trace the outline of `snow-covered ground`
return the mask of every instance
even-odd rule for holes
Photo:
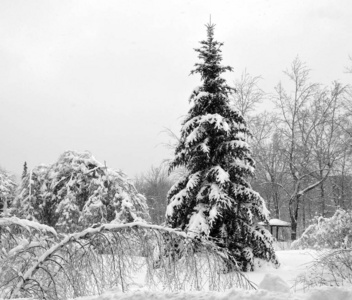
[[[304,294],[299,293],[299,294],[272,292],[265,290],[252,291],[230,290],[222,293],[216,292],[198,292],[176,293],[167,293],[144,291],[138,291],[131,293],[108,293],[103,295],[91,297],[80,298],[80,300],[150,300],[197,300],[201,299],[202,300],[352,300],[352,290],[344,288],[319,288],[317,289],[313,289]]]
[[[246,276],[253,282],[259,286],[266,274],[273,274],[280,277],[282,279],[289,285],[292,290],[296,290],[295,285],[295,280],[297,276],[306,271],[306,270],[317,255],[316,251],[312,250],[286,250],[282,251],[275,251],[278,257],[281,265],[278,269],[273,268],[270,264],[265,265],[258,269],[257,271],[253,272],[246,273]],[[296,288],[299,289],[299,287]]]
[[[78,298],[81,300],[114,300],[118,299],[125,300],[147,300],[152,299],[157,300],[161,299],[176,300],[185,299],[190,300],[194,299],[211,300],[352,300],[352,287],[327,287],[313,288],[304,292],[300,287],[295,285],[295,278],[309,268],[310,264],[314,259],[316,252],[311,250],[287,250],[285,251],[276,251],[281,263],[279,270],[267,265],[262,266],[259,270],[247,274],[249,279],[258,286],[258,290],[247,291],[245,290],[233,289],[223,292],[180,292],[176,293],[151,291],[146,287],[140,288],[134,291],[123,293],[119,291],[113,291],[97,296]]]

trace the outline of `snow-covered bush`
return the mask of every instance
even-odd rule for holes
[[[139,194],[128,178],[120,171],[111,169],[100,163],[88,152],[65,151],[60,157],[57,162],[49,166],[40,166],[35,168],[24,177],[20,189],[19,196],[15,199],[13,212],[19,217],[38,221],[51,226],[62,232],[72,232],[82,229],[95,223],[122,222],[129,222],[149,219],[148,210],[145,198]]]
[[[329,250],[322,251],[315,259],[315,260],[307,270],[307,271],[299,276],[296,280],[296,286],[302,286],[303,290],[309,289],[314,287],[325,286],[346,286],[350,287],[352,284],[352,247],[347,249],[343,249]]]
[[[315,223],[309,226],[302,235],[299,239],[292,243],[292,249],[304,248],[318,249],[323,249],[327,248],[334,249],[352,247],[352,211],[350,210],[347,211],[339,208],[331,218],[327,218],[319,217],[315,219]]]
[[[306,273],[297,278],[297,284],[302,285],[304,289],[320,286],[340,286],[352,284],[352,210],[345,211],[339,208],[331,218],[326,218],[320,217],[315,219],[315,223],[307,228],[299,240],[292,243],[292,248],[308,248],[321,250],[319,254]]]
[[[56,231],[49,226],[32,221],[20,219],[12,216],[13,217],[0,217],[0,289],[0,298],[10,298],[4,294],[8,291],[9,285],[15,287],[17,282],[16,278],[23,275],[31,265],[31,261],[36,257],[39,249],[44,249],[48,244],[54,240],[57,235]]]
[[[4,170],[0,168],[0,213],[4,213],[11,204],[13,200],[15,195],[16,185],[14,178],[9,173]]]

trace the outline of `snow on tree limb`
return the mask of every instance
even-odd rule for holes
[[[48,244],[35,260],[31,259],[30,264],[25,266],[22,273],[16,275],[16,281],[5,289],[6,296],[11,298],[32,296],[36,298],[57,299],[89,295],[91,289],[101,293],[109,282],[104,273],[100,274],[99,268],[114,271],[110,274],[120,282],[114,282],[114,286],[121,285],[122,291],[126,290],[128,285],[127,276],[133,265],[135,257],[134,252],[144,250],[145,262],[149,276],[156,276],[150,283],[156,284],[155,279],[161,276],[169,276],[170,272],[174,273],[174,277],[165,279],[163,287],[180,289],[186,283],[191,288],[195,288],[206,279],[211,290],[221,290],[225,287],[234,286],[241,286],[247,288],[253,287],[241,273],[237,267],[233,265],[234,271],[232,275],[221,278],[207,274],[206,278],[198,277],[203,272],[220,272],[225,265],[231,264],[228,257],[227,253],[208,240],[194,239],[190,233],[196,231],[203,230],[206,225],[203,221],[201,215],[203,210],[199,205],[199,214],[193,217],[194,223],[189,234],[171,228],[139,222],[124,224],[104,224],[100,226],[88,228],[80,232],[67,235],[57,242]],[[165,239],[171,238],[183,245],[182,257],[187,260],[183,263],[158,256],[162,259],[159,271],[154,270],[155,259],[152,249],[156,246],[161,252]],[[11,259],[26,257],[25,247],[20,246],[14,250]],[[143,245],[143,249],[133,249],[133,243]],[[83,265],[76,265],[77,259],[86,261]],[[195,249],[203,249],[200,256],[196,255]],[[87,288],[87,284],[90,285],[88,290],[82,290],[82,284]],[[96,241],[104,242],[101,249]],[[95,247],[104,253],[97,253]],[[90,277],[96,278],[90,283]],[[140,270],[140,263],[135,271]],[[177,281],[183,279],[184,283]],[[106,263],[108,258],[111,263]],[[170,264],[174,264],[170,270]],[[193,260],[197,260],[196,265]]]
[[[24,219],[20,219],[14,216],[10,217],[6,217],[0,218],[0,226],[18,225],[24,228],[29,231],[31,230],[29,229],[34,229],[40,231],[49,232],[55,235],[57,235],[55,229],[51,227],[44,224],[41,224],[37,222]]]

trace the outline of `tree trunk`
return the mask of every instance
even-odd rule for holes
[[[302,216],[303,226],[303,230],[307,229],[306,228],[306,209],[305,198],[303,195],[302,208]]]
[[[296,240],[297,236],[297,221],[293,218],[291,216],[291,239],[292,241]]]
[[[324,184],[323,181],[320,185],[320,190],[321,206],[321,214],[324,218],[325,217],[326,211],[325,194]],[[321,170],[321,178],[323,178],[323,175]]]
[[[291,224],[291,240],[293,241],[297,239],[297,234],[298,216],[299,206],[300,196],[295,194],[289,203],[289,209]]]
[[[278,219],[280,219],[279,201],[279,196],[278,187],[279,186],[275,185],[273,187],[274,192],[273,196],[273,200],[275,216]]]

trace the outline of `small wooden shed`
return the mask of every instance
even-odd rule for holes
[[[279,228],[290,228],[291,226],[292,225],[288,222],[278,219],[270,219],[269,222],[269,224],[265,224],[262,222],[259,223],[259,225],[262,225],[270,227],[270,231],[273,236],[274,236],[274,233],[276,233],[276,240],[279,241]]]

